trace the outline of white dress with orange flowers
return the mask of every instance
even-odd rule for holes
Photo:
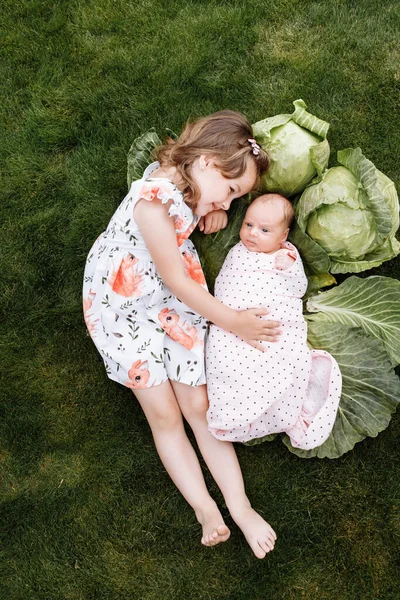
[[[176,298],[160,278],[134,218],[134,208],[139,198],[151,201],[156,198],[165,203],[172,200],[168,213],[174,221],[177,237],[177,241],[187,274],[206,289],[206,283],[194,245],[188,238],[199,220],[184,201],[182,194],[170,180],[163,178],[151,178],[151,173],[160,165],[153,162],[144,172],[142,179],[133,182],[129,192],[114,214],[105,232],[100,235],[91,249],[86,264],[83,288],[84,317],[89,332],[104,361],[107,373],[110,378],[132,389],[146,388],[160,384],[170,379],[194,386],[205,384],[204,353],[204,340],[207,327],[206,320]]]
[[[252,253],[240,242],[229,251],[215,284],[215,296],[223,303],[237,310],[260,307],[268,307],[269,313],[265,318],[280,321],[282,333],[278,341],[273,343],[263,342],[265,352],[260,352],[233,334],[211,325],[206,348],[207,387],[210,405],[207,415],[210,432],[220,440],[244,442],[280,432],[287,433],[293,446],[304,449],[309,449],[319,446],[328,438],[334,423],[341,393],[341,374],[336,360],[328,353],[322,350],[310,350],[307,345],[307,325],[302,313],[302,299],[307,287],[307,281],[299,254],[294,246],[287,241],[275,254]],[[275,268],[275,260],[281,252],[286,252],[295,259],[291,267],[285,270]]]

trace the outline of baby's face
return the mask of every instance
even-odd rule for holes
[[[247,211],[240,230],[240,239],[249,251],[253,252],[272,253],[278,250],[286,239],[289,230],[286,224],[283,207],[278,203],[265,203],[256,200],[250,206]]]

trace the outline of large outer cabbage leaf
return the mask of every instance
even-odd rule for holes
[[[151,154],[155,147],[161,144],[161,141],[154,128],[152,128],[134,140],[128,152],[127,161],[127,179],[128,189],[129,189],[133,181],[140,179],[142,176],[144,171],[151,161]]]
[[[157,133],[154,128],[152,128],[135,139],[132,144],[128,152],[127,159],[127,179],[128,189],[129,189],[133,181],[141,178],[144,171],[151,161],[151,155],[154,149],[162,143]],[[170,129],[166,128],[165,131],[168,136],[173,139],[176,139],[176,134]]]
[[[394,202],[393,196],[395,195],[397,199],[394,183],[376,168],[373,163],[364,157],[359,147],[355,149],[345,149],[337,153],[338,162],[352,172],[365,192],[364,202],[365,206],[360,208],[365,208],[372,214],[377,238],[376,240],[377,244],[383,243],[389,234],[393,235],[399,227],[399,206],[398,201]],[[392,187],[391,193],[385,194],[387,184]]]
[[[303,458],[337,458],[352,449],[356,443],[367,437],[374,437],[387,427],[400,399],[400,383],[383,345],[379,340],[367,335],[360,329],[338,324],[310,322],[308,326],[308,341],[312,347],[326,350],[334,356],[338,363],[342,376],[342,394],[335,422],[329,438],[320,446],[311,450],[303,450],[292,447],[289,438],[285,435],[282,440],[291,452]]]
[[[304,235],[297,234],[297,245],[304,258],[314,273],[326,269],[326,265],[321,267],[318,260],[312,263],[316,255],[329,257],[331,263],[329,269],[332,274],[340,273],[359,272],[376,267],[400,253],[400,243],[394,238],[399,225],[399,203],[394,183],[382,173],[357,148],[338,151],[338,160],[342,166],[331,168],[324,173],[320,181],[310,185],[302,194],[296,205],[296,216],[297,226]]]
[[[328,163],[330,150],[326,136],[329,128],[329,124],[306,111],[306,105],[302,99],[294,101],[295,110],[293,114],[282,114],[259,121],[252,126],[254,136],[270,157],[270,167],[268,172],[262,179],[262,191],[278,192],[288,196],[292,196],[303,191],[307,184],[317,175],[321,176]]]
[[[329,323],[361,328],[367,334],[382,341],[387,352],[394,366],[400,363],[400,281],[388,277],[378,276],[373,276],[363,279],[352,275],[338,286],[329,290],[307,298],[306,309],[310,314],[305,315],[308,323],[325,324]]]
[[[291,229],[288,238],[300,251],[302,258],[305,262],[306,271],[316,274],[324,272],[329,272],[331,269],[331,261],[327,252],[306,233],[302,230],[296,222],[295,222]]]

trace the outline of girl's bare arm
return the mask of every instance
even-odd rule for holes
[[[134,210],[135,219],[158,272],[164,282],[171,290],[175,296],[190,307],[196,312],[220,327],[236,334],[247,341],[256,340],[273,341],[277,340],[279,323],[259,318],[259,316],[267,314],[269,310],[262,308],[243,311],[237,311],[224,305],[215,298],[200,285],[185,274],[183,263],[177,244],[173,220],[168,214],[169,203],[163,205],[157,200],[148,201],[143,199],[138,201]]]

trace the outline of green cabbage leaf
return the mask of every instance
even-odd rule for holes
[[[322,176],[321,180],[307,187],[296,204],[296,224],[292,236],[293,242],[298,248],[313,273],[329,270],[331,274],[344,273],[356,273],[379,266],[385,261],[392,259],[400,253],[400,245],[395,236],[399,223],[399,205],[397,193],[393,182],[376,168],[362,153],[360,148],[338,151],[338,160],[340,166],[329,169]]]
[[[381,341],[394,366],[400,364],[400,281],[389,277],[373,276],[364,279],[356,276],[351,276],[338,286],[314,296],[309,297],[306,304],[307,313],[306,318],[308,323],[329,324],[338,324],[353,328],[360,328],[368,335]]]
[[[293,114],[282,114],[262,120],[252,125],[254,136],[257,141],[268,154],[270,158],[270,167],[268,173],[261,179],[262,191],[277,192],[289,197],[302,192],[315,176],[321,176],[328,163],[330,150],[326,137],[329,128],[329,124],[306,111],[306,105],[302,99],[294,101],[295,110]]]
[[[162,144],[162,142],[154,128],[152,128],[134,140],[128,152],[127,159],[127,180],[128,190],[131,186],[132,182],[141,178],[145,169],[150,163],[153,150],[158,146]],[[165,132],[171,139],[176,139],[176,134],[166,127]]]

